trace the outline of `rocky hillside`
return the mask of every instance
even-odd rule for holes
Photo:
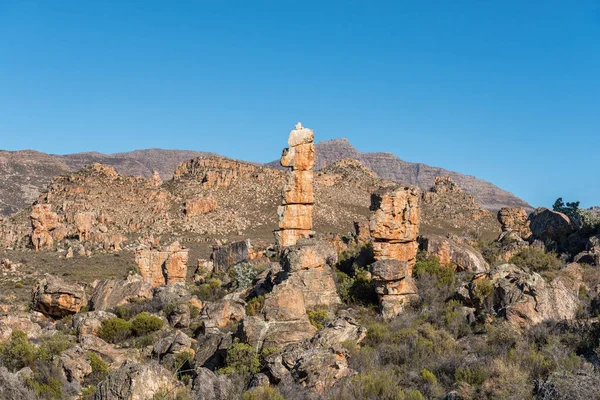
[[[53,177],[71,171],[77,170],[88,164],[99,163],[113,167],[121,174],[147,177],[151,177],[154,171],[158,171],[162,178],[170,179],[176,167],[183,162],[194,157],[210,155],[210,153],[180,150],[147,149],[115,154],[105,154],[94,152],[81,153],[64,155],[52,155],[40,152],[28,150],[11,152],[7,151],[0,151],[0,206],[0,216],[9,215],[28,205],[39,196],[41,191],[48,185]]]
[[[496,211],[503,207],[523,207],[531,211],[533,209],[529,204],[510,193],[490,183],[474,177],[420,163],[414,163],[403,161],[393,154],[385,152],[360,152],[345,138],[319,142],[316,146],[317,156],[316,169],[322,168],[331,163],[348,158],[358,160],[375,172],[379,177],[400,183],[415,185],[426,191],[434,184],[435,178],[439,176],[449,176],[467,193],[473,195],[475,199],[482,207],[491,211]],[[278,166],[278,160],[268,164],[272,166]]]
[[[54,176],[79,169],[88,164],[99,163],[113,167],[120,174],[150,178],[154,171],[158,171],[162,179],[166,180],[170,179],[178,165],[193,158],[215,154],[192,151],[176,150],[148,149],[122,153],[108,154],[93,152],[62,155],[51,155],[30,150],[11,152],[0,150],[0,216],[9,215],[30,204],[50,182]],[[316,145],[317,159],[315,169],[319,170],[331,164],[344,159],[358,160],[376,173],[378,177],[400,183],[417,185],[423,190],[429,190],[437,176],[450,176],[465,192],[474,196],[477,202],[486,209],[495,211],[503,207],[523,207],[530,210],[531,206],[522,200],[488,182],[469,176],[426,165],[406,162],[389,153],[362,153],[356,150],[346,138],[320,142]],[[272,167],[279,167],[279,160],[266,165]]]

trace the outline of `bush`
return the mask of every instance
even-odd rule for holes
[[[528,247],[513,256],[509,261],[509,262],[518,266],[536,272],[554,271],[560,269],[564,264],[552,253],[548,253]]]
[[[243,378],[244,380],[257,373],[260,371],[260,361],[259,356],[254,348],[246,343],[241,343],[237,338],[234,343],[228,348],[225,363],[225,367],[219,370],[221,373],[229,375],[237,375]]]
[[[324,324],[327,320],[328,318],[328,314],[327,309],[321,308],[310,311],[307,311],[307,313],[310,323],[314,326],[319,330],[323,328]]]
[[[277,388],[268,385],[264,385],[253,389],[244,393],[242,397],[243,400],[285,400],[284,396],[281,393]]]
[[[358,268],[352,277],[344,272],[336,270],[337,290],[341,300],[348,304],[356,304],[368,306],[373,306],[378,304],[378,298],[375,289],[374,281],[370,277],[366,270]]]
[[[90,363],[92,370],[90,374],[86,376],[85,381],[88,385],[96,386],[100,382],[105,379],[108,374],[108,365],[103,361],[101,357],[94,353],[88,351],[88,355],[90,359]]]
[[[198,285],[198,288],[192,293],[195,295],[202,301],[214,301],[219,299],[223,297],[226,293],[226,291],[222,289],[222,281],[216,278],[210,278],[207,283]]]
[[[109,343],[118,343],[123,341],[127,339],[131,336],[132,332],[131,324],[129,322],[117,317],[112,318],[108,319],[102,321],[98,336],[104,340]]]
[[[455,374],[455,380],[458,382],[463,382],[468,384],[472,386],[481,386],[488,376],[487,371],[483,366],[475,366],[471,367],[465,366],[456,369]]]
[[[250,287],[257,274],[252,264],[245,262],[236,264],[233,268],[233,277],[237,284],[238,288],[242,289]]]
[[[426,279],[435,278],[437,286],[440,287],[450,286],[455,280],[455,273],[453,269],[441,265],[438,257],[427,257],[425,253],[419,252],[417,255],[417,260],[413,269],[413,276],[418,279]]]
[[[259,315],[262,311],[264,304],[264,300],[265,300],[264,296],[261,295],[253,298],[249,300],[246,306],[246,314],[249,316],[254,316]]]
[[[394,372],[386,368],[381,370],[365,373],[361,373],[352,377],[344,385],[340,385],[339,392],[334,394],[334,398],[347,400],[370,399],[403,400],[408,400],[405,392],[399,387],[399,378]],[[418,399],[414,393],[410,399]]]
[[[8,369],[13,372],[25,367],[32,365],[38,357],[38,351],[35,345],[29,343],[26,333],[20,330],[14,330],[11,334],[10,338],[5,342],[0,344],[0,363]]]
[[[130,320],[132,333],[139,337],[161,329],[164,325],[164,321],[160,318],[156,316],[151,315],[145,312],[136,315],[131,321]]]

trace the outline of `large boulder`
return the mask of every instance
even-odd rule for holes
[[[92,372],[92,367],[88,353],[79,346],[75,346],[61,353],[60,355],[56,356],[56,360],[63,372],[67,381],[70,382],[82,383],[84,378]]]
[[[491,299],[492,303],[490,311],[505,319],[514,326],[520,328],[526,328],[547,321],[571,320],[575,318],[580,305],[578,297],[578,285],[570,277],[563,275],[555,278],[550,282],[546,281],[542,276],[511,264],[503,264],[485,273],[476,275],[473,280],[458,290],[458,297],[468,305],[480,309],[484,308],[485,301],[483,297]]]
[[[192,391],[193,399],[198,400],[228,400],[232,398],[235,388],[231,380],[225,375],[218,375],[206,368],[201,367],[196,369],[196,376],[193,382],[193,387]]]
[[[92,312],[79,313],[73,316],[72,321],[72,326],[75,330],[78,337],[89,335],[97,335],[101,327],[103,321],[109,319],[116,317],[116,315],[109,312],[103,311],[90,311]]]
[[[10,339],[11,333],[15,330],[20,330],[27,333],[28,339],[37,339],[41,334],[42,329],[38,323],[32,321],[31,314],[11,314],[0,317],[0,342]]]
[[[38,311],[47,316],[59,318],[79,312],[83,306],[87,305],[87,298],[83,287],[75,283],[69,283],[60,278],[49,274],[45,274],[44,278],[38,281],[37,285],[33,288],[32,309]]]
[[[159,249],[138,249],[135,253],[135,260],[139,268],[141,276],[155,287],[166,284],[179,283],[185,283],[187,272],[188,253],[189,249],[184,248],[177,242]]]
[[[214,302],[207,302],[202,311],[202,318],[204,321],[205,325],[214,326],[218,328],[224,328],[243,319],[246,314],[245,310],[246,302],[242,299],[240,297],[238,293],[232,293]]]
[[[109,280],[101,281],[96,287],[90,301],[92,310],[113,310],[117,307],[132,302],[152,299],[153,293],[152,284],[137,275],[130,275],[124,280]]]
[[[576,224],[565,214],[544,208],[538,208],[529,216],[531,229],[533,236],[547,244],[556,244],[560,245],[565,242],[568,236],[576,230]]]
[[[485,260],[479,251],[470,245],[464,242],[451,237],[445,237],[434,235],[425,236],[420,239],[421,245],[428,255],[438,257],[442,265],[451,267],[457,271],[478,272],[484,272],[489,269],[489,265]]]
[[[158,364],[150,362],[142,364],[127,362],[119,368],[111,373],[107,378],[98,385],[95,400],[146,400],[154,398],[154,396],[166,395],[174,392],[178,384],[173,374]]]

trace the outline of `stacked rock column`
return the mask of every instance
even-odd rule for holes
[[[281,159],[281,165],[285,167],[291,167],[282,195],[282,205],[278,207],[279,223],[279,230],[275,232],[280,248],[294,245],[298,239],[309,237],[312,233],[312,215],[314,203],[313,178],[313,168],[315,164],[314,134],[312,130],[304,127],[299,122],[291,132],[288,140],[289,148],[284,149]]]
[[[401,187],[382,189],[372,194],[371,199],[371,208],[374,212],[369,222],[369,229],[371,234],[374,256],[377,262],[371,266],[371,271],[376,284],[376,290],[379,297],[381,311],[384,317],[389,318],[396,316],[403,308],[409,302],[417,296],[417,290],[412,278],[412,269],[415,263],[418,246],[417,238],[419,233],[420,205],[421,193],[417,187]]]

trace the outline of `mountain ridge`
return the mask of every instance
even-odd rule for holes
[[[101,163],[115,168],[117,172],[126,175],[151,177],[154,171],[158,171],[163,180],[168,180],[180,164],[193,158],[219,155],[214,153],[189,150],[168,150],[156,148],[150,148],[110,154],[99,153],[94,151],[60,155],[46,153],[30,149],[13,151],[0,150],[0,185],[3,189],[0,193],[0,216],[7,216],[32,203],[55,176],[75,171],[90,163]],[[316,144],[317,159],[315,169],[319,170],[328,165],[344,159],[353,159],[359,161],[372,170],[381,178],[391,180],[399,183],[416,185],[425,190],[432,186],[436,176],[446,175],[452,177],[465,192],[472,194],[483,207],[489,210],[496,210],[505,206],[517,206],[531,209],[530,205],[512,194],[476,177],[455,172],[421,163],[406,162],[389,152],[359,152],[346,137],[322,141]],[[278,160],[263,164],[272,167],[281,168]]]

